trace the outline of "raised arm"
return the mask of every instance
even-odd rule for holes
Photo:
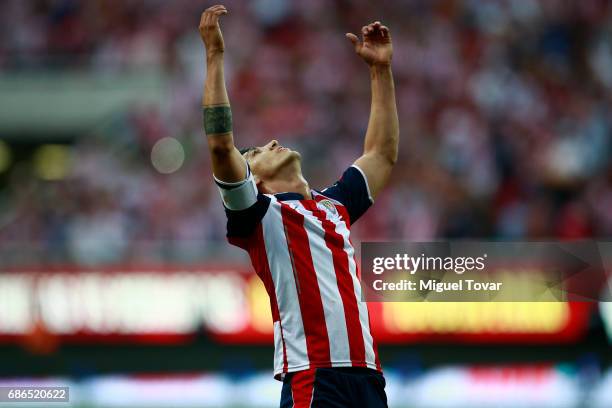
[[[363,155],[353,163],[365,173],[372,197],[375,198],[388,181],[393,166],[397,160],[399,137],[399,124],[395,99],[394,83],[391,69],[392,47],[391,37],[388,28],[377,22],[362,27],[362,42],[355,35],[350,33],[345,34],[353,44],[356,52],[368,65],[370,70],[371,88],[372,95],[370,116],[365,139]]]
[[[219,17],[228,13],[223,5],[216,5],[209,8],[202,13],[199,27],[199,31],[206,48],[206,60],[207,68],[202,101],[204,122],[204,128],[207,136],[209,149],[211,154],[213,173],[218,180],[230,183],[241,181],[245,179],[246,171],[246,162],[234,145],[232,127],[232,115],[225,85],[224,72],[224,43],[219,24]]]

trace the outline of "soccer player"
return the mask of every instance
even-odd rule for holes
[[[367,304],[361,301],[361,290],[354,248],[350,238],[350,228],[370,206],[387,181],[397,157],[399,129],[391,67],[392,45],[389,29],[378,21],[363,27],[361,40],[354,34],[346,33],[356,52],[369,66],[372,94],[371,109],[363,153],[335,184],[321,191],[311,188],[301,173],[301,155],[272,140],[265,145],[240,151],[234,146],[230,106],[224,82],[224,45],[218,18],[228,12],[223,5],[215,5],[202,14],[199,28],[206,50],[207,73],[203,96],[203,115],[215,182],[220,190],[227,218],[227,237],[230,243],[247,251],[257,274],[262,280],[269,296],[272,311],[275,343],[274,377],[283,381],[281,407],[387,407],[385,384],[375,342],[371,335]]]

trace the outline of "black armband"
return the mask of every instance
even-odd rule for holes
[[[203,116],[205,133],[208,135],[219,134],[225,134],[232,131],[232,117],[231,108],[228,106],[212,106],[210,107],[203,107]]]

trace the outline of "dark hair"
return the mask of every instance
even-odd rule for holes
[[[240,149],[239,151],[241,155],[243,155],[257,148],[253,147],[248,147],[246,148]]]

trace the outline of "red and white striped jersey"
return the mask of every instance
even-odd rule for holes
[[[278,380],[285,373],[320,367],[367,367],[381,371],[376,344],[371,334],[367,304],[361,301],[360,276],[350,235],[351,225],[365,212],[372,202],[365,175],[357,166],[350,166],[336,184],[320,192],[311,190],[311,197],[306,198],[296,193],[283,193],[274,195],[253,193],[254,204],[242,210],[231,210],[224,195],[228,220],[227,240],[247,251],[257,274],[262,280],[269,295],[273,318],[275,347],[274,374]],[[218,182],[221,189],[230,189],[234,187]]]

